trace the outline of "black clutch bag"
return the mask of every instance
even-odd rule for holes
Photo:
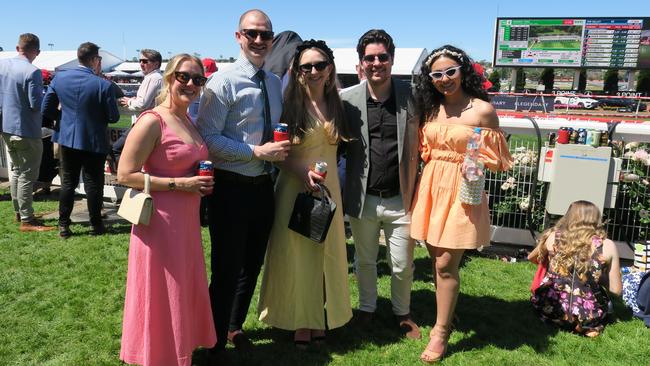
[[[336,209],[336,204],[332,199],[328,188],[319,184],[320,190],[314,193],[308,192],[302,192],[297,195],[288,226],[288,228],[316,242],[321,243],[325,240]]]

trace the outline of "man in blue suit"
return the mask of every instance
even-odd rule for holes
[[[53,141],[58,143],[61,148],[60,168],[62,183],[59,202],[59,235],[66,240],[72,235],[70,228],[70,217],[74,201],[74,191],[79,182],[80,173],[83,168],[83,179],[91,225],[91,234],[98,236],[106,232],[101,217],[101,211],[103,196],[104,174],[103,170],[106,157],[110,149],[107,127],[109,123],[117,122],[120,117],[112,84],[96,75],[101,68],[101,58],[98,46],[89,41],[80,45],[77,51],[77,55],[80,65],[75,68],[59,72],[52,81],[45,96],[42,109],[45,116],[59,121],[59,129],[53,134]]]
[[[43,87],[41,71],[31,63],[40,54],[40,40],[35,34],[26,33],[19,36],[17,48],[18,56],[10,59],[0,60],[0,116],[2,127],[2,137],[8,149],[11,160],[10,174],[11,194],[16,220],[20,222],[20,231],[47,231],[55,228],[45,226],[34,217],[33,203],[33,184],[38,176],[43,147],[41,137],[42,118],[40,109],[43,96]]]

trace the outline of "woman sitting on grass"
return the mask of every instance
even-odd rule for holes
[[[531,301],[542,320],[556,324],[563,329],[594,338],[602,332],[606,321],[609,299],[605,287],[612,293],[620,296],[622,287],[619,258],[615,244],[606,237],[599,209],[593,203],[586,201],[576,201],[571,204],[564,217],[559,220],[556,225],[543,233],[538,245],[528,257],[531,262],[547,264],[547,271],[540,285],[533,293]]]

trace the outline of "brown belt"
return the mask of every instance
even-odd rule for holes
[[[380,190],[369,188],[366,191],[366,193],[372,195],[377,196],[381,198],[390,198],[396,196],[401,193],[399,189],[388,189]]]

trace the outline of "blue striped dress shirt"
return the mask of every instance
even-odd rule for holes
[[[228,70],[214,74],[207,83],[200,101],[197,123],[198,129],[209,149],[211,159],[215,168],[234,172],[248,176],[256,176],[264,174],[264,161],[253,158],[253,147],[261,143],[264,127],[264,102],[260,85],[260,81],[255,75],[259,69],[250,62],[243,54]],[[266,87],[268,92],[273,127],[278,123],[282,112],[282,96],[280,79],[272,73],[267,72],[265,78]]]

